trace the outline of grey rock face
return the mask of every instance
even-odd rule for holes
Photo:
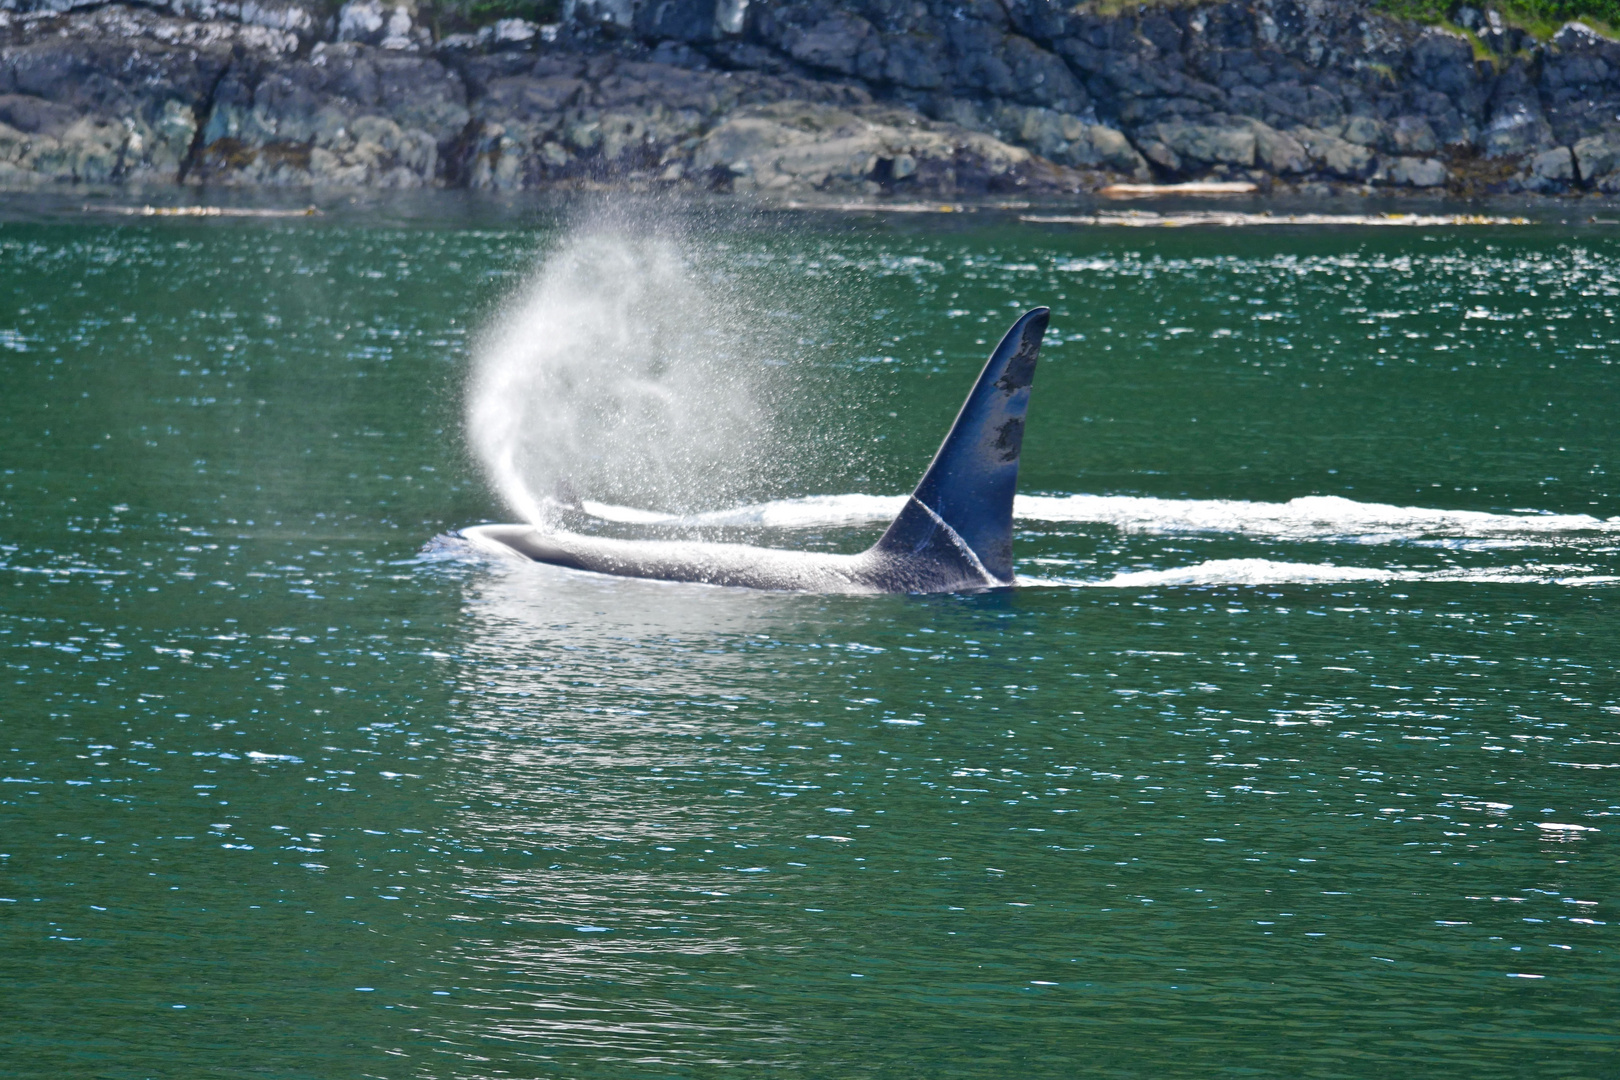
[[[1367,116],[1353,116],[1344,123],[1340,136],[1344,141],[1375,150],[1391,141],[1391,133],[1389,127],[1378,119]]]
[[[1168,179],[1258,167],[1280,176],[1360,182],[1377,172],[1379,154],[1425,158],[1450,147],[1523,160],[1554,145],[1562,118],[1551,88],[1602,85],[1620,107],[1620,47],[1576,25],[1545,50],[1479,14],[1481,31],[1503,51],[1499,64],[1476,64],[1472,43],[1460,34],[1401,23],[1352,0],[1218,2],[1186,7],[1144,7],[1108,17],[1047,0],[952,3],[924,0],[902,5],[880,0],[793,0],[752,16],[749,31],[763,46],[824,70],[863,80],[879,95],[933,91],[935,115],[993,117],[1022,106],[1069,114],[1124,134],[1149,166]],[[1049,125],[1000,123],[1000,130],[1036,152],[1062,153]],[[1527,62],[1516,55],[1526,49],[1540,53]]]
[[[397,51],[416,51],[431,45],[431,35],[426,27],[415,26],[410,8],[404,3],[385,4],[382,0],[349,0],[341,8],[337,17],[336,40],[340,42],[359,42]]]
[[[1571,152],[1579,178],[1586,183],[1600,185],[1620,168],[1620,130],[1586,137],[1576,142]]]
[[[691,167],[691,155],[703,136],[741,107],[788,101],[842,108],[871,105],[870,94],[853,86],[755,73],[696,70],[608,56],[584,57],[566,54],[513,54],[468,59],[458,71],[475,95],[457,156],[447,163],[447,179],[474,187],[519,188],[561,183],[601,182],[618,176],[645,183],[655,180],[731,184],[729,175],[705,179],[703,166]]]
[[[155,0],[134,8],[94,0],[0,0],[0,184],[168,179],[229,184],[425,185],[678,184],[767,189],[874,185],[883,190],[1063,189],[1113,178],[1274,177],[1302,185],[1367,182],[1458,190],[1620,188],[1620,44],[1571,22],[1548,44],[1534,43],[1479,8],[1475,33],[1499,54],[1482,64],[1464,35],[1389,19],[1360,0],[1222,0],[1103,14],[1051,0],[808,0],[566,0],[563,27],[509,20],[435,42],[411,0],[349,0],[334,11],[321,0]],[[760,141],[740,173],[709,153],[750,131]],[[830,155],[863,153],[841,165],[806,148],[825,143]]]
[[[1247,125],[1220,121],[1205,123],[1182,121],[1167,121],[1147,126],[1138,132],[1138,141],[1146,155],[1162,167],[1172,172],[1181,172],[1186,167],[1226,164],[1250,167],[1255,161],[1257,139],[1255,134]]]
[[[1010,135],[1012,141],[1053,162],[1074,167],[1108,169],[1141,182],[1151,179],[1151,171],[1143,157],[1119,130],[1088,122],[1077,116],[1043,108],[1008,106],[997,114],[997,128]]]
[[[847,109],[790,101],[740,109],[707,134],[695,148],[689,165],[698,171],[730,176],[733,189],[789,193],[811,191],[875,192],[888,183],[904,182],[914,190],[947,193],[963,190],[1017,190],[1034,158],[1029,151],[1006,144],[990,136],[942,124],[917,121],[913,113],[874,107]]]
[[[200,153],[188,179],[237,184],[312,184],[414,187],[434,182],[440,155],[452,145],[470,121],[462,82],[436,60],[352,43],[320,44],[305,58],[235,64],[217,86],[211,115],[202,132]]]
[[[1532,157],[1529,164],[1529,171],[1532,176],[1540,180],[1556,182],[1569,182],[1575,178],[1574,158],[1569,147],[1556,147]]]
[[[1420,116],[1406,115],[1395,118],[1389,140],[1393,151],[1403,154],[1431,154],[1439,149],[1439,142],[1429,121]]]
[[[112,182],[150,179],[173,180],[186,160],[213,87],[240,50],[274,57],[289,54],[298,42],[290,33],[234,23],[182,21],[140,9],[102,8],[91,12],[3,21],[4,44],[0,56],[0,182],[22,185],[55,181]]]
[[[1555,36],[1551,48],[1543,50],[1539,82],[1536,87],[1542,110],[1558,142],[1568,144],[1599,133],[1614,125],[1613,117],[1620,109],[1620,44],[1601,37],[1581,23],[1569,23]]]
[[[277,30],[293,34],[303,41],[313,40],[323,32],[327,21],[324,4],[319,0],[153,0],[137,9],[172,15],[177,18],[200,23],[232,23]],[[34,15],[65,14],[72,11],[105,8],[105,0],[0,0],[0,12]]]
[[[878,108],[860,85],[753,71],[723,71],[548,48],[538,31],[428,54],[408,9],[371,0],[350,0],[336,20],[337,37],[304,50],[293,33],[234,23],[196,23],[142,9],[111,8],[4,23],[9,40],[0,54],[0,183],[15,186],[59,181],[106,182],[140,177],[226,185],[414,187],[441,183],[500,188],[604,182],[669,183],[790,191],[887,189],[946,192],[1079,184],[1084,179],[986,133],[933,122],[903,107]],[[1036,106],[1015,120],[1034,129],[1065,162],[1145,176],[1145,166],[1122,133]],[[804,39],[799,52],[824,67],[847,62],[844,40],[861,38],[859,23],[844,22]]]
[[[1546,147],[1553,139],[1552,129],[1539,111],[1521,101],[1516,101],[1502,109],[1492,120],[1483,133],[1484,149],[1488,157],[1519,157]]]
[[[1275,176],[1283,177],[1310,172],[1312,165],[1311,158],[1303,143],[1290,134],[1277,131],[1267,125],[1255,121],[1253,128],[1256,138],[1256,155],[1258,163]]]
[[[1441,162],[1432,158],[1416,158],[1405,157],[1397,159],[1388,169],[1386,180],[1390,185],[1420,188],[1433,188],[1445,185],[1449,175],[1447,170]]]
[[[1341,139],[1318,130],[1301,127],[1292,133],[1305,148],[1316,170],[1338,179],[1359,181],[1369,177],[1376,166],[1376,157],[1367,147]]]
[[[648,42],[671,41],[690,43],[713,43],[742,33],[749,5],[748,0],[564,0],[562,7],[564,22],[590,30],[609,27],[622,31],[630,31]]]
[[[811,67],[825,69],[844,75],[854,75],[862,65],[862,51],[873,54],[865,60],[865,67],[877,63],[877,43],[873,41],[872,25],[857,16],[837,12],[805,29],[793,28],[784,37],[785,51],[794,59]]]
[[[1528,190],[1549,193],[1567,190],[1575,178],[1575,164],[1571,149],[1567,147],[1556,147],[1535,155],[1528,161],[1522,182]]]

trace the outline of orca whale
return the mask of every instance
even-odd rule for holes
[[[541,562],[613,575],[785,591],[859,593],[932,593],[1005,587],[1013,584],[1012,513],[1028,398],[1050,309],[1037,306],[1016,321],[992,353],[933,460],[903,509],[872,548],[854,555],[794,551],[726,543],[605,538],[536,525],[484,525],[463,529],[461,535],[475,544]]]

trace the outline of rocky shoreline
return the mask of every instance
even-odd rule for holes
[[[740,0],[575,0],[555,25],[504,19],[473,33],[436,34],[424,8],[356,0],[332,10],[313,0],[175,0],[147,5],[0,0],[0,187],[11,190],[116,184],[248,187],[682,190],[914,197],[1085,193],[1116,182],[1249,181],[1263,192],[1308,196],[1384,190],[1454,195],[1620,193],[1620,45],[1575,22],[1539,43],[1490,12],[1461,7],[1453,16],[1468,32],[1397,21],[1353,0],[1275,0],[1134,7],[1115,14],[1030,0],[815,0],[770,4]]]

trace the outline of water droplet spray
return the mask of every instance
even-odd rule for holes
[[[545,522],[559,486],[599,500],[660,509],[691,510],[716,506],[758,482],[768,462],[773,390],[784,380],[769,369],[781,363],[769,322],[758,317],[756,292],[680,230],[598,218],[565,232],[476,343],[466,408],[468,440],[500,497],[526,521]]]

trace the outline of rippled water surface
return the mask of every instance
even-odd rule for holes
[[[724,502],[632,503],[613,490],[581,492],[605,529],[657,528],[846,551],[872,538],[923,467],[994,339],[1026,305],[1055,309],[1025,440],[1016,589],[970,596],[827,598],[629,581],[481,559],[445,533],[502,515],[465,446],[460,395],[478,333],[563,230],[553,216],[456,224],[8,222],[0,242],[0,1070],[14,1077],[806,1077],[1613,1076],[1620,1072],[1620,683],[1616,677],[1620,243],[1597,231],[1074,232],[983,215],[947,224],[787,217],[694,226],[684,236],[706,289],[747,291],[780,366],[768,469],[728,477]]]

